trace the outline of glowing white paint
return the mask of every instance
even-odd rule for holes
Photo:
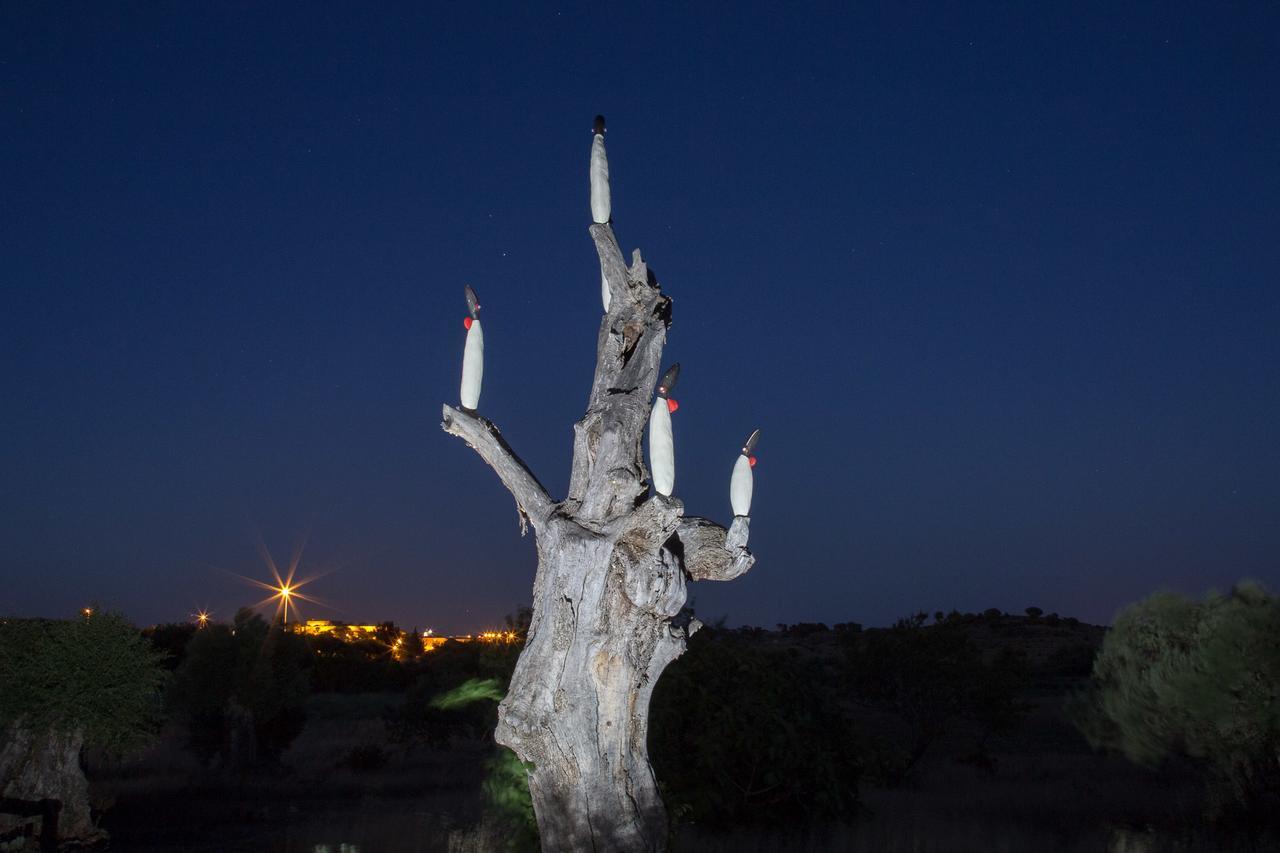
[[[666,398],[656,396],[649,420],[649,443],[651,478],[656,493],[670,497],[674,486],[674,452],[671,417]]]
[[[462,406],[473,411],[477,408],[481,390],[483,370],[484,343],[481,322],[476,318],[468,331],[465,343],[460,397]]]
[[[590,193],[593,221],[598,224],[607,224],[611,217],[611,198],[609,182],[609,170],[603,135],[595,134],[593,141],[590,163]]]
[[[730,491],[731,505],[735,516],[749,516],[753,490],[753,471],[748,457],[740,454],[737,459],[731,476]]]

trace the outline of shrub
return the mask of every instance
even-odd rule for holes
[[[188,623],[169,623],[145,629],[142,633],[154,649],[163,653],[163,665],[170,671],[176,670],[185,656],[186,647],[197,630],[195,625]]]
[[[1079,678],[1088,677],[1092,671],[1096,651],[1089,643],[1077,642],[1057,648],[1047,659],[1044,666],[1045,674],[1064,677]]]
[[[80,763],[83,746],[119,753],[146,742],[159,723],[160,689],[167,674],[159,664],[164,655],[153,650],[137,630],[118,614],[101,613],[70,621],[0,619],[0,790],[8,797],[25,800],[56,799],[63,804],[58,826],[59,838],[87,841],[100,837],[91,818],[88,786]],[[12,832],[21,819],[0,814],[0,838]]]
[[[405,689],[411,678],[409,667],[395,659],[389,646],[375,639],[324,634],[302,637],[310,648],[309,658],[312,662],[311,685],[314,692],[357,693],[399,691]]]
[[[1175,756],[1188,756],[1208,769],[1211,812],[1231,805],[1256,816],[1271,815],[1280,803],[1280,602],[1258,586],[1244,583],[1227,595],[1211,595],[1202,604],[1170,593],[1158,593],[1120,613],[1094,664],[1091,688],[1074,698],[1070,712],[1094,746],[1119,750],[1135,762],[1154,767]]]
[[[487,776],[482,786],[487,807],[496,820],[506,831],[505,848],[512,853],[520,853],[539,850],[537,823],[528,784],[528,769],[511,750],[499,747],[496,752],[486,763]]]
[[[859,701],[890,711],[902,721],[908,731],[908,744],[896,772],[886,764],[888,783],[904,782],[932,745],[961,717],[974,721],[978,728],[977,750],[983,754],[990,735],[1008,733],[1018,726],[1028,707],[1017,696],[1029,679],[1024,660],[1005,650],[989,663],[984,663],[980,652],[968,637],[969,628],[964,618],[948,618],[940,624],[926,625],[924,613],[899,620],[892,628],[866,632],[847,646],[843,672],[849,689]]]
[[[860,767],[849,726],[835,714],[830,685],[817,668],[784,651],[768,650],[730,631],[705,628],[691,639],[687,652],[664,673],[653,695],[649,744],[653,764],[672,813],[713,825],[780,824],[800,819],[831,819],[851,815],[857,806],[857,783]]]
[[[539,850],[537,824],[528,783],[528,769],[511,750],[496,746],[494,753],[485,761],[486,777],[482,786],[488,814],[503,831],[502,847],[511,853]],[[477,712],[496,723],[496,703],[501,701],[506,692],[503,683],[497,679],[470,679],[457,687],[438,695],[428,703],[428,710],[438,715],[458,715]],[[493,725],[489,724],[485,733],[492,733]]]
[[[68,621],[13,619],[0,621],[0,733],[17,723],[33,732],[82,733],[85,745],[116,752],[141,744],[153,732],[160,718],[160,690],[166,676],[160,662],[165,655],[154,651],[138,631],[120,614],[103,613]]]

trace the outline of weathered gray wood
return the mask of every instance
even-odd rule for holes
[[[507,695],[500,707],[496,738],[525,761],[544,851],[661,851],[667,847],[667,820],[646,751],[649,701],[661,672],[684,651],[687,637],[701,625],[695,619],[679,617],[686,601],[688,579],[728,580],[747,571],[755,560],[747,549],[748,519],[736,518],[728,531],[706,519],[685,518],[680,500],[651,494],[641,444],[670,319],[670,303],[637,251],[627,267],[609,224],[593,224],[590,229],[612,299],[598,331],[596,368],[585,414],[576,424],[569,494],[557,505],[487,420],[444,406],[444,430],[467,440],[497,473],[535,527],[538,557],[530,629]]]
[[[62,803],[58,823],[58,837],[65,841],[77,840],[88,843],[99,839],[103,834],[95,828],[91,819],[88,783],[79,762],[84,739],[82,732],[63,733],[50,731],[34,733],[19,724],[13,724],[5,731],[0,731],[0,798],[32,801],[46,799],[58,800]],[[25,820],[12,815],[0,814],[0,834],[22,824]]]
[[[689,517],[682,520],[678,532],[680,541],[684,549],[684,568],[693,580],[708,580],[725,581],[734,579],[749,570],[754,563],[754,556],[745,548],[750,519],[739,516],[734,521],[729,531],[705,518]]]
[[[504,440],[496,426],[482,417],[464,412],[445,404],[442,413],[442,427],[446,432],[463,438],[495,471],[516,500],[519,512],[533,523],[536,530],[544,522],[553,504],[552,500],[534,475]]]

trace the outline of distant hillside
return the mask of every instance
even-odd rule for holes
[[[1063,677],[1080,678],[1088,675],[1094,658],[1107,631],[1106,627],[1082,622],[1072,617],[1061,617],[1057,614],[1018,615],[1008,614],[993,608],[981,613],[935,613],[925,627],[926,631],[940,623],[963,626],[966,636],[982,652],[984,659],[990,660],[1006,650],[1022,656],[1032,677]],[[779,625],[773,630],[751,627],[737,629],[736,633],[751,637],[765,644],[791,648],[820,658],[836,655],[842,640],[847,641],[860,634],[872,635],[884,628],[864,628],[856,623],[840,623],[830,626],[820,623],[798,623],[790,625]]]

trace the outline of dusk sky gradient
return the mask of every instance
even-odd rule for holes
[[[260,595],[232,573],[266,579],[259,540],[281,561],[306,536],[300,575],[330,572],[307,588],[336,608],[305,607],[305,615],[466,632],[494,624],[530,596],[536,557],[508,494],[474,452],[439,429],[441,403],[457,404],[467,282],[483,301],[487,363],[480,407],[558,498],[566,489],[573,429],[588,396],[600,310],[598,263],[587,230],[591,117],[607,115],[615,229],[625,253],[638,246],[675,304],[665,362],[680,361],[676,494],[691,513],[729,522],[728,479],[741,440],[761,426],[752,528],[756,567],[739,581],[690,587],[699,617],[741,624],[812,621],[884,624],[911,611],[1041,608],[1098,622],[1158,587],[1198,594],[1250,577],[1280,589],[1280,6],[1275,3],[684,5],[92,4],[4,2],[0,20],[0,615],[66,616],[93,600],[144,623],[182,620],[200,606],[225,619]]]

